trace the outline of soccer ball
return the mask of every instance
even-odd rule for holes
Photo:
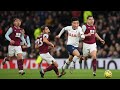
[[[111,78],[112,76],[112,72],[110,70],[106,70],[104,73],[104,77],[107,78]]]

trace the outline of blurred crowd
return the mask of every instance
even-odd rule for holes
[[[56,47],[50,50],[51,55],[55,58],[66,58],[68,57],[68,53],[66,49],[67,33],[64,33],[60,39],[55,39],[55,37],[60,31],[64,26],[71,25],[71,17],[78,17],[80,21],[80,25],[81,27],[84,23],[83,24],[84,11],[0,11],[0,58],[5,58],[3,57],[7,56],[8,48],[7,50],[9,42],[6,40],[4,36],[9,27],[12,26],[13,18],[18,17],[22,19],[22,23],[21,27],[25,29],[26,34],[29,35],[31,43],[31,47],[29,48],[27,52],[28,54],[27,58],[37,58],[37,57],[39,54],[38,50],[34,49],[34,45],[36,37],[39,35],[40,35],[41,31],[40,26],[45,25],[43,24],[48,25],[51,31],[50,36],[50,40],[54,43]],[[97,57],[100,58],[120,58],[120,11],[92,11],[93,15],[95,19],[95,23],[97,27],[97,32],[105,41],[106,42],[105,45],[102,45],[97,39],[97,46],[98,50]],[[82,55],[82,42],[80,42],[79,49]]]

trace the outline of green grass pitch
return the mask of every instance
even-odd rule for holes
[[[92,70],[82,69],[83,70],[79,69],[73,70],[73,73],[71,74],[69,69],[67,69],[66,72],[66,74],[60,78],[57,78],[57,77],[54,71],[52,71],[46,72],[46,73],[43,79],[107,79],[104,77],[104,71],[106,70],[102,69],[98,69],[97,72],[97,76],[94,77],[92,74]],[[1,69],[0,72],[0,79],[42,79],[40,76],[39,71],[39,69],[34,69],[36,70],[32,69],[25,69],[26,74],[24,75],[23,76],[18,74],[18,70],[16,69]],[[112,72],[112,78],[109,79],[120,79],[120,71],[118,70],[111,70]],[[59,70],[60,72],[62,71],[60,70]]]

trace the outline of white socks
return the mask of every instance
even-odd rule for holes
[[[71,62],[71,60],[70,62],[68,58],[63,66],[63,70],[67,68]]]
[[[74,65],[78,58],[78,60],[80,59],[76,56],[74,56],[73,61],[72,61],[70,66],[73,67],[74,67]]]

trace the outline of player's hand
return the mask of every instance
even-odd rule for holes
[[[100,43],[105,44],[105,41],[103,39],[99,41],[102,42]]]
[[[85,39],[85,35],[83,34],[81,34],[81,39],[84,40]]]
[[[51,46],[54,47],[55,47],[54,44],[51,43]]]
[[[91,33],[87,33],[89,34],[85,34],[85,37],[91,36]]]
[[[22,45],[22,48],[27,48],[27,45]]]
[[[54,38],[58,38],[59,40],[60,37],[58,35]]]
[[[12,40],[11,39],[10,44],[14,44],[15,42],[16,41]]]
[[[88,33],[87,36],[91,36],[91,33]]]

